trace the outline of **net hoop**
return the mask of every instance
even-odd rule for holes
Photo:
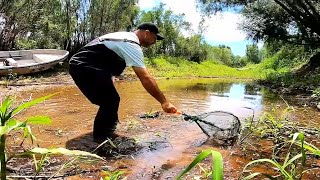
[[[183,112],[183,116],[184,120],[188,121],[195,122],[200,128],[208,137],[213,139],[215,140],[222,141],[223,144],[228,144],[228,141],[232,140],[233,141],[237,138],[240,133],[241,127],[241,123],[238,117],[233,114],[229,112],[223,111],[213,111],[194,116],[188,115],[184,113]]]

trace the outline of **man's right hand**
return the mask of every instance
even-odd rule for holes
[[[178,110],[174,105],[169,102],[164,102],[166,103],[161,104],[163,110],[168,113],[174,113],[178,112]]]

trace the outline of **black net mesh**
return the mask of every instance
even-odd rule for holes
[[[219,142],[224,144],[228,144],[236,140],[240,132],[241,124],[239,118],[231,113],[222,111],[214,111],[212,112],[206,113],[196,116],[192,116],[185,114],[183,114],[185,120],[194,121],[208,137],[218,141]]]

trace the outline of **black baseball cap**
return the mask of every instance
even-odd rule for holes
[[[143,23],[138,26],[137,25],[137,29],[144,30],[149,30],[151,32],[155,33],[157,38],[157,40],[163,40],[164,38],[163,36],[159,34],[159,30],[157,26],[156,25],[152,23],[146,22],[147,23]]]

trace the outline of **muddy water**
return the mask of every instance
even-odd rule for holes
[[[138,81],[130,82],[117,82],[116,86],[121,98],[119,114],[120,122],[118,126],[117,133],[124,136],[132,138],[142,146],[139,150],[119,157],[110,158],[104,165],[113,170],[117,169],[125,171],[128,179],[173,179],[187,165],[193,160],[197,153],[204,149],[211,149],[220,151],[223,155],[225,166],[225,179],[236,179],[246,163],[251,161],[242,154],[238,154],[238,147],[226,147],[217,146],[208,142],[206,137],[197,125],[182,120],[180,116],[162,113],[160,104],[150,96],[146,92]],[[179,79],[175,80],[159,80],[158,84],[169,99],[183,112],[194,115],[216,110],[232,112],[242,120],[247,117],[258,116],[265,111],[275,108],[282,108],[286,105],[280,98],[264,89],[250,84],[250,82],[221,79]],[[19,99],[26,99],[38,97],[57,92],[61,93],[39,105],[19,115],[21,118],[36,115],[47,115],[54,121],[51,125],[34,126],[33,131],[38,139],[39,147],[66,147],[70,149],[91,150],[98,145],[92,143],[91,133],[93,120],[98,107],[91,104],[73,84],[61,86],[33,87],[18,92]],[[297,110],[296,119],[308,121],[312,118],[312,122],[319,125],[319,112],[307,107]],[[153,119],[140,119],[139,115],[160,110],[160,117]],[[87,177],[75,177],[72,179],[99,179],[99,173],[94,173]],[[18,136],[8,143],[13,144],[21,140]],[[271,150],[263,147],[260,151],[267,151]],[[99,169],[99,164],[92,167]]]

